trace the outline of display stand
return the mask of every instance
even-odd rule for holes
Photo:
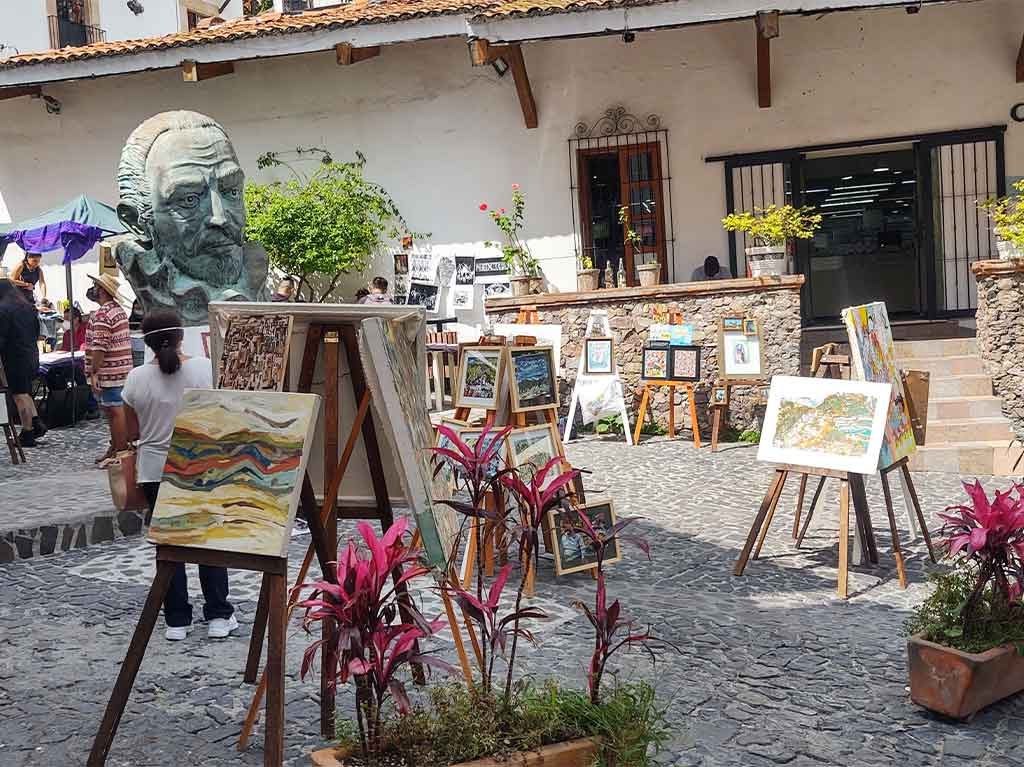
[[[685,388],[688,399],[690,419],[694,446],[699,450],[702,446],[700,435],[695,396],[695,383],[679,381],[652,381],[643,381],[643,388],[632,443],[638,445],[644,419],[646,415],[651,393],[659,388],[667,388],[669,404],[668,415],[668,435],[670,439],[675,439],[675,405],[677,388]],[[682,314],[677,311],[670,311],[668,325],[675,325],[682,324]]]
[[[711,451],[716,453],[722,425],[727,421],[728,411],[728,405],[732,398],[732,387],[747,386],[763,386],[765,381],[757,379],[730,379],[715,385],[726,388],[726,402],[722,404],[711,403],[712,419]]]
[[[583,367],[581,362],[573,388],[563,436],[563,443],[570,441],[572,430],[577,409],[580,405],[579,396],[579,387],[581,382],[586,382],[597,379],[608,379],[613,378],[617,383],[621,392],[623,388],[617,362],[615,371],[611,374],[598,374],[592,375],[580,372]],[[600,320],[606,332],[610,333],[610,325],[606,310],[591,310],[583,339],[590,338],[594,328],[595,318]],[[624,392],[620,399],[620,415],[624,427],[623,431],[627,445],[633,445],[632,430],[629,423],[628,411],[625,404]]]

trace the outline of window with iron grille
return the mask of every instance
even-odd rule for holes
[[[283,12],[300,12],[312,9],[312,0],[284,0],[283,5]]]
[[[579,122],[569,143],[570,191],[577,260],[582,256],[600,271],[599,287],[639,284],[637,267],[642,264],[660,264],[661,282],[669,282],[674,276],[671,195],[667,130],[661,127],[660,118],[653,114],[641,119],[619,106],[608,109],[595,123]],[[620,210],[624,207],[628,215],[628,225],[639,237],[639,245],[634,245],[626,235],[626,225],[620,222]]]

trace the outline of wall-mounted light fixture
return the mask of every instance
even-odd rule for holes
[[[507,73],[509,69],[509,65],[504,58],[499,57],[492,62],[492,67],[499,77],[504,77]]]
[[[34,95],[33,98],[40,98],[43,102],[47,113],[53,115],[59,115],[62,110],[62,103],[55,98],[46,94],[42,94],[38,95]]]

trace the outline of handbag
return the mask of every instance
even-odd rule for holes
[[[133,448],[118,453],[107,465],[108,478],[112,500],[117,511],[142,510],[148,511],[148,503],[144,493],[137,485],[136,460],[136,452]]]

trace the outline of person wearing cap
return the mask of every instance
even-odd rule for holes
[[[118,301],[120,282],[111,275],[89,276],[93,283],[85,296],[99,305],[90,318],[85,337],[85,361],[86,375],[108,423],[110,431],[110,444],[106,453],[95,462],[100,465],[127,447],[127,428],[122,397],[123,387],[133,367],[133,361],[128,316]]]

